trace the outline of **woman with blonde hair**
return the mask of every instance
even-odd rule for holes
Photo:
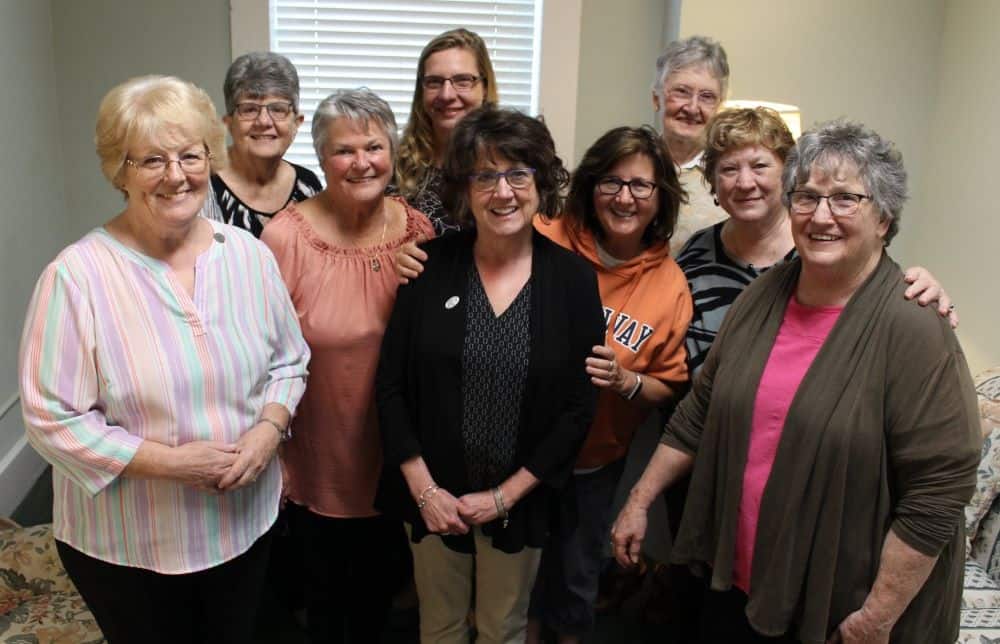
[[[420,54],[410,116],[401,140],[397,164],[398,187],[400,192],[412,205],[430,218],[438,235],[461,227],[445,210],[442,198],[444,185],[442,169],[446,150],[454,128],[468,113],[486,103],[497,104],[498,98],[495,74],[485,42],[477,33],[461,28],[443,32],[428,43]]]
[[[281,472],[275,455],[280,441],[289,439],[289,421],[304,390],[309,351],[271,253],[249,233],[199,216],[208,190],[209,173],[225,164],[224,135],[208,95],[194,85],[173,77],[147,76],[130,80],[110,90],[99,107],[96,142],[104,176],[126,196],[124,210],[62,251],[42,273],[29,306],[20,353],[21,400],[29,441],[53,466],[55,539],[61,560],[110,644],[140,642],[250,642],[281,493]]]

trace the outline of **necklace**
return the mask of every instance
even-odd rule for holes
[[[383,246],[387,229],[388,217],[388,204],[385,204],[383,214],[383,226],[379,244],[378,246],[379,250]],[[379,272],[381,269],[381,263],[377,255],[370,258],[370,267],[373,272]]]

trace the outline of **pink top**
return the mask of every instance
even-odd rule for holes
[[[378,247],[363,249],[333,247],[322,240],[293,204],[274,217],[264,230],[260,239],[273,250],[312,354],[309,381],[292,427],[293,437],[282,449],[282,459],[286,469],[286,495],[290,500],[318,514],[334,517],[361,517],[377,515],[373,502],[382,460],[374,398],[374,380],[381,342],[396,296],[397,278],[393,265],[395,249],[418,236],[434,237],[430,220],[400,199],[395,199],[406,207],[407,222],[405,235]],[[372,257],[379,259],[380,271],[372,270]]]
[[[733,576],[733,584],[749,594],[753,554],[761,502],[775,458],[788,410],[801,381],[842,311],[842,307],[809,307],[799,304],[794,295],[789,301],[781,326],[762,375],[755,400],[746,466],[744,471],[737,529]]]

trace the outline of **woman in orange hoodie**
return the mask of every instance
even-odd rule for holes
[[[663,405],[683,388],[688,378],[684,340],[693,306],[685,277],[671,256],[669,243],[684,196],[663,139],[651,128],[618,127],[606,133],[587,150],[573,177],[566,212],[559,220],[536,219],[537,230],[589,260],[597,274],[607,329],[604,345],[595,346],[585,368],[600,391],[594,422],[575,464],[575,499],[566,499],[578,508],[578,523],[553,532],[545,548],[532,598],[528,642],[539,642],[543,625],[558,634],[560,644],[579,642],[592,628],[604,546],[610,525],[613,497],[624,468],[625,457],[635,431],[653,409]]]

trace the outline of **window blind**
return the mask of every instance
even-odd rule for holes
[[[537,96],[542,0],[431,0],[382,2],[373,0],[270,0],[270,49],[288,57],[298,69],[301,89],[300,108],[306,119],[286,157],[290,161],[313,169],[321,177],[311,142],[311,116],[319,102],[335,90],[366,86],[377,93],[392,106],[401,133],[408,119],[420,52],[430,39],[448,29],[464,27],[479,34],[487,45],[496,75],[501,104],[533,114],[537,112]]]

